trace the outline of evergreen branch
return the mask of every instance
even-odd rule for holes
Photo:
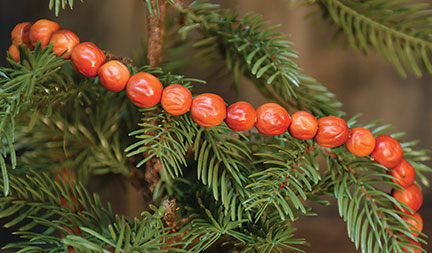
[[[262,144],[255,156],[259,159],[254,163],[264,165],[264,169],[249,176],[255,180],[246,187],[254,191],[248,197],[247,201],[243,203],[247,205],[247,210],[256,210],[254,218],[258,219],[265,213],[266,209],[271,207],[276,209],[281,219],[284,220],[288,217],[292,222],[297,218],[295,214],[297,212],[308,214],[308,209],[304,206],[303,201],[307,199],[308,192],[312,191],[314,187],[321,179],[319,172],[319,168],[314,150],[316,148],[309,142],[299,141],[286,134],[277,139],[281,144]]]
[[[189,251],[198,252],[204,251],[223,238],[225,244],[230,244],[243,252],[282,252],[283,249],[287,249],[302,252],[304,252],[295,246],[306,242],[302,239],[297,239],[293,238],[293,233],[295,229],[291,228],[286,222],[280,220],[278,215],[270,214],[264,219],[260,219],[256,222],[249,222],[245,219],[232,221],[229,216],[225,215],[225,209],[220,201],[215,201],[209,198],[202,190],[186,202],[187,206],[187,210],[191,219],[189,225],[185,226],[182,231],[185,233],[184,240],[188,245],[192,244],[188,249]],[[208,190],[207,194],[212,194]]]
[[[33,108],[29,108],[29,105],[35,102],[35,94],[42,94],[49,93],[49,87],[64,91],[71,80],[64,72],[60,71],[62,65],[67,62],[63,58],[59,57],[52,53],[52,46],[48,46],[42,50],[39,42],[33,51],[21,46],[19,47],[21,62],[17,63],[10,57],[6,58],[11,66],[11,68],[0,68],[0,110],[0,148],[1,152],[0,161],[4,186],[3,189],[6,196],[8,192],[8,181],[6,161],[8,154],[9,156],[12,169],[16,167],[16,158],[14,144],[15,119],[19,113]],[[52,104],[45,105],[46,101],[39,101],[38,106],[42,105],[50,111]]]
[[[294,107],[306,109],[315,112],[319,115],[343,115],[339,108],[341,104],[334,99],[334,95],[327,91],[325,87],[309,77],[305,76],[294,61],[297,57],[296,53],[291,47],[292,43],[285,39],[288,35],[274,31],[278,26],[267,26],[268,22],[262,20],[260,15],[249,14],[239,19],[237,14],[227,10],[219,10],[217,5],[195,1],[187,8],[178,2],[173,5],[186,16],[186,22],[179,32],[185,35],[190,30],[197,29],[204,37],[193,45],[200,50],[198,56],[209,63],[219,62],[221,56],[229,71],[233,71],[234,81],[238,90],[243,75],[253,81],[253,82],[263,95],[286,107]]]
[[[344,147],[331,149],[321,148],[323,155],[326,157],[328,170],[325,174],[330,175],[331,187],[333,194],[338,201],[339,214],[347,224],[348,235],[354,243],[357,249],[360,247],[363,252],[401,252],[403,248],[407,246],[417,248],[407,238],[417,241],[424,242],[424,240],[413,236],[411,229],[406,222],[402,218],[405,214],[394,209],[394,205],[406,208],[406,206],[394,198],[386,192],[385,188],[399,188],[401,187],[391,181],[392,176],[388,175],[386,168],[368,159],[359,158],[347,152]],[[372,132],[376,135],[384,134],[390,127],[390,125],[377,126],[377,122],[373,122],[363,127],[371,128],[376,127]],[[425,158],[423,151],[418,152],[411,150],[404,149],[404,155],[407,157],[420,157]],[[347,122],[351,128],[356,122],[356,118]],[[392,136],[398,138],[404,134],[397,133]],[[412,143],[402,145],[411,147]]]
[[[59,14],[60,9],[61,7],[64,11],[65,10],[67,5],[72,11],[73,8],[74,0],[49,0],[49,10],[53,10],[53,7],[55,11],[55,15],[58,16]],[[82,2],[83,2],[83,0],[79,0]]]
[[[398,71],[403,77],[407,76],[407,71],[413,73],[417,76],[422,76],[422,71],[419,66],[419,62],[424,66],[429,73],[432,73],[432,65],[431,61],[432,53],[432,30],[430,23],[432,19],[430,5],[426,3],[422,4],[418,3],[409,4],[407,0],[397,1],[390,1],[385,3],[381,1],[363,1],[363,2],[348,0],[321,0],[316,2],[323,9],[325,17],[329,17],[345,34],[347,42],[355,49],[361,50],[364,54],[368,54],[368,46],[373,48],[395,66]]]
[[[79,184],[74,186],[69,182],[60,181],[56,182],[46,174],[30,170],[23,176],[11,175],[11,191],[9,197],[0,197],[0,203],[3,207],[0,213],[0,218],[15,216],[12,220],[5,224],[6,227],[17,227],[17,232],[13,233],[22,237],[25,241],[7,245],[3,248],[21,248],[20,252],[30,251],[47,252],[64,252],[72,247],[80,252],[110,252],[108,248],[120,252],[148,252],[158,250],[166,252],[173,247],[178,247],[183,243],[170,242],[169,239],[179,235],[174,233],[169,233],[170,228],[166,227],[162,219],[166,211],[165,207],[151,207],[155,214],[144,212],[141,220],[137,219],[130,221],[121,216],[115,216],[109,207],[105,209],[96,194],[91,198],[83,186]],[[32,232],[32,228],[39,224],[47,229],[43,234]]]

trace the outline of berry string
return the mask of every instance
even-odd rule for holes
[[[80,42],[79,37],[71,31],[62,29],[58,23],[44,19],[40,19],[34,23],[24,22],[15,26],[11,33],[12,44],[8,51],[10,56],[16,61],[20,61],[18,46],[24,46],[32,49],[39,42],[44,49],[51,42],[55,54],[66,59],[71,58],[73,67],[81,74],[87,77],[98,77],[102,86],[111,91],[118,92],[125,90],[128,97],[136,106],[143,108],[151,108],[159,104],[169,114],[175,117],[189,112],[193,121],[203,127],[213,127],[221,124],[225,121],[228,127],[234,131],[247,131],[254,127],[263,135],[276,136],[287,132],[294,138],[301,140],[313,140],[326,155],[341,161],[338,155],[329,150],[345,144],[346,150],[359,157],[367,157],[387,168],[393,177],[393,182],[399,185],[401,189],[393,189],[392,196],[412,210],[401,208],[395,205],[395,209],[405,213],[404,219],[417,230],[416,237],[420,233],[423,225],[421,217],[417,212],[422,204],[422,192],[414,183],[415,171],[409,163],[403,159],[403,151],[399,141],[387,135],[374,136],[367,128],[349,128],[345,120],[335,116],[328,116],[317,119],[311,113],[304,111],[297,111],[290,116],[284,107],[276,103],[265,103],[256,110],[248,103],[244,101],[236,102],[227,108],[224,99],[217,94],[205,93],[193,97],[189,89],[179,84],[171,84],[164,87],[158,78],[150,73],[140,72],[131,75],[125,64],[133,62],[128,58],[118,57],[103,51],[91,42]],[[371,200],[373,208],[380,217],[383,217],[376,203],[362,185],[361,190],[367,199]],[[358,178],[351,168],[344,166],[354,178]],[[280,186],[279,191],[286,185],[287,175]],[[314,144],[301,155],[304,155],[314,149]],[[384,227],[393,235],[385,222]],[[153,61],[158,62],[158,58]]]

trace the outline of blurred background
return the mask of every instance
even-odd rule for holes
[[[384,119],[384,123],[392,123],[397,131],[407,132],[405,140],[421,139],[419,148],[432,149],[432,75],[425,74],[421,79],[410,76],[406,79],[401,78],[393,67],[380,56],[373,53],[366,57],[349,48],[344,51],[340,45],[330,50],[331,33],[324,31],[322,22],[315,23],[304,17],[310,9],[297,4],[291,9],[287,0],[262,1],[258,0],[216,0],[224,7],[237,9],[242,15],[248,12],[260,13],[273,24],[283,24],[279,30],[292,35],[290,40],[294,42],[294,48],[299,54],[298,64],[309,75],[323,83],[343,104],[343,109],[349,118],[358,113],[363,113],[360,123],[367,123],[376,119]],[[114,54],[124,56],[134,57],[145,36],[145,6],[143,0],[96,0],[80,2],[75,0],[74,10],[61,11],[58,18],[48,10],[48,0],[2,0],[0,4],[0,65],[6,66],[5,56],[10,43],[10,32],[16,23],[27,21],[34,21],[41,18],[47,18],[57,21],[64,28],[69,29],[78,34],[82,41],[91,41]],[[303,218],[298,223],[298,236],[305,237],[311,245],[306,252],[357,252],[347,237],[345,224],[338,216],[336,205],[325,208],[317,206],[315,210],[320,216]],[[133,188],[114,177],[95,181],[92,187],[100,193],[105,200],[109,200],[118,212],[126,214],[131,217],[139,215],[143,203]],[[209,91],[222,95],[228,103],[241,99],[249,101],[256,107],[266,101],[251,84],[244,80],[239,99],[231,89],[231,81],[209,77],[208,72],[192,66],[182,74],[191,77],[206,79],[209,83],[197,88],[196,92]],[[432,237],[432,189],[423,189],[424,202],[420,212],[423,217],[425,233]],[[0,228],[0,245],[4,245],[5,241],[11,240],[10,231]],[[432,251],[432,245],[427,245],[424,249]]]

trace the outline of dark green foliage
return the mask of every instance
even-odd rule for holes
[[[383,1],[379,0],[373,1],[339,0],[320,0],[314,2],[320,6],[323,11],[323,16],[332,20],[333,23],[339,27],[339,33],[343,31],[346,41],[354,48],[367,55],[370,47],[382,55],[396,67],[401,76],[406,77],[408,72],[414,73],[417,76],[422,76],[422,67],[432,74],[432,46],[431,7],[429,3],[417,3],[414,1],[403,0],[399,1]]]
[[[49,8],[50,10],[54,9],[55,11],[55,15],[58,16],[59,14],[60,8],[64,10],[65,10],[67,6],[72,10],[73,8],[74,0],[49,0]],[[83,2],[83,0],[79,0],[82,2]]]

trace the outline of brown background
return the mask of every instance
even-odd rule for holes
[[[394,125],[396,130],[407,132],[405,140],[421,139],[420,148],[432,148],[432,99],[432,75],[426,74],[422,79],[411,76],[403,80],[391,65],[380,56],[372,52],[367,58],[351,49],[341,50],[340,45],[333,50],[329,50],[330,33],[323,31],[323,24],[313,24],[310,19],[303,18],[309,9],[298,5],[289,9],[288,0],[219,0],[222,6],[236,8],[241,13],[253,12],[260,13],[273,24],[283,24],[281,31],[292,34],[291,40],[295,43],[294,47],[299,53],[298,65],[329,88],[344,105],[343,109],[349,117],[360,112],[364,114],[360,122],[366,123],[378,118]],[[39,18],[51,18],[57,21],[65,28],[75,31],[83,41],[90,40],[115,54],[132,57],[139,46],[145,30],[145,6],[141,0],[88,0],[81,3],[77,0],[73,11],[62,11],[59,18],[55,18],[47,9],[47,0],[2,0],[0,4],[0,52],[5,52],[10,43],[9,32],[16,23],[26,20],[34,21]],[[298,223],[298,235],[306,238],[312,245],[306,252],[356,252],[346,235],[345,223],[338,217],[336,205],[327,208],[316,207],[315,211],[319,213],[318,217],[303,218]],[[112,184],[102,183],[98,190],[117,207],[118,211],[132,216],[140,213],[142,203],[130,187],[113,179]],[[187,71],[187,76],[207,78],[208,84],[197,89],[200,91],[211,91],[221,94],[230,102],[237,100],[230,89],[230,82],[209,79],[199,68],[193,67]],[[424,189],[424,205],[420,211],[424,220],[424,232],[432,236],[432,189]],[[265,101],[250,83],[245,82],[240,97],[257,106]],[[9,232],[0,229],[1,238],[5,239]],[[1,54],[1,65],[5,65],[3,54]],[[432,249],[430,245],[425,247],[428,251]]]

